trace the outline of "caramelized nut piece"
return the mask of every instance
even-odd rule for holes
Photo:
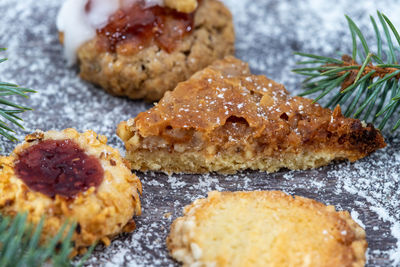
[[[165,5],[168,7],[175,9],[180,12],[189,13],[193,12],[196,9],[198,5],[197,0],[165,0]]]
[[[32,142],[36,140],[42,140],[44,135],[45,134],[41,131],[37,131],[33,133],[26,136],[25,139],[26,142]]]

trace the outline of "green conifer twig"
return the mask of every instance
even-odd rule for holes
[[[400,66],[398,62],[396,53],[400,51],[400,36],[393,24],[386,16],[378,11],[377,15],[382,29],[379,28],[374,18],[370,16],[377,43],[377,51],[373,52],[370,49],[366,39],[359,28],[350,17],[345,16],[352,36],[352,51],[351,56],[345,54],[339,59],[297,52],[295,54],[308,59],[297,63],[303,65],[311,65],[311,67],[297,68],[292,71],[307,77],[303,82],[304,91],[302,96],[320,92],[314,101],[318,101],[332,91],[337,90],[327,106],[332,108],[339,104],[346,108],[343,114],[379,123],[378,128],[383,129],[390,118],[394,116],[399,118],[392,127],[393,131],[400,127]],[[397,44],[393,43],[392,36],[394,36]],[[383,42],[387,46],[383,48]]]
[[[67,222],[63,225],[56,236],[44,244],[39,243],[40,237],[43,229],[44,219],[43,217],[37,226],[35,226],[28,222],[26,213],[19,213],[13,218],[0,216],[0,266],[5,267],[38,267],[43,266],[46,262],[50,262],[54,267],[63,266],[61,267],[73,266],[70,260],[70,256],[73,249],[73,243],[71,239],[77,224]],[[88,251],[86,255],[82,258],[78,266],[82,266],[84,262],[94,249],[94,244]],[[67,235],[64,234],[68,228]]]
[[[0,134],[8,139],[13,142],[18,141],[18,140],[14,135],[15,131],[11,127],[12,124],[23,129],[23,126],[21,125],[22,119],[17,115],[32,109],[28,107],[22,106],[11,101],[6,99],[7,96],[18,96],[28,98],[30,93],[35,93],[36,91],[26,88],[20,87],[14,84],[0,81],[0,117],[4,118],[0,120]],[[6,58],[0,58],[0,63],[1,63],[7,60]],[[5,50],[5,48],[0,48],[0,52]]]

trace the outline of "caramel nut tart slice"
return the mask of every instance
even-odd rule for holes
[[[307,98],[290,96],[283,86],[264,76],[252,75],[247,64],[232,57],[228,57],[193,75],[188,81],[180,83],[174,91],[166,93],[157,105],[145,112],[140,113],[136,118],[120,123],[117,133],[124,142],[127,152],[127,158],[132,164],[133,169],[161,171],[169,173],[201,173],[210,172],[233,173],[239,170],[250,169],[273,172],[283,168],[294,169],[308,169],[325,165],[334,160],[343,160],[356,161],[385,146],[384,140],[380,132],[371,125],[359,120],[343,117],[339,106],[333,111],[324,108]]]

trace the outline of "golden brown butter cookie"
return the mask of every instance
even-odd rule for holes
[[[128,159],[135,170],[151,170],[180,173],[196,173],[213,172],[231,173],[245,169],[252,169],[273,172],[281,168],[298,169],[314,168],[327,164],[333,160],[345,159],[355,161],[386,145],[381,133],[372,126],[356,119],[346,118],[342,115],[339,105],[334,111],[323,108],[309,99],[290,96],[283,86],[264,76],[251,75],[248,65],[232,56],[219,61],[192,76],[188,81],[179,84],[173,92],[167,92],[156,106],[132,119],[119,125],[117,132],[125,144]]]
[[[354,266],[364,266],[367,243],[365,239],[365,231],[353,220],[347,211],[335,211],[334,206],[328,206],[313,200],[297,196],[293,197],[279,191],[255,191],[251,192],[211,192],[206,199],[199,199],[184,208],[184,216],[177,219],[173,222],[167,241],[167,246],[172,257],[181,262],[186,266],[308,266]]]
[[[80,47],[77,54],[81,77],[103,88],[109,93],[134,99],[144,98],[152,101],[160,99],[166,91],[174,89],[178,83],[187,79],[194,73],[210,64],[214,61],[234,53],[234,31],[231,13],[222,3],[216,0],[203,0],[198,6],[196,1],[167,1],[168,6],[172,5],[174,9],[156,6],[141,10],[135,7],[127,11],[120,10],[109,19],[109,24],[103,28],[97,30],[97,36]],[[185,12],[197,7],[192,13],[177,13],[176,9]],[[154,19],[154,23],[144,24]],[[138,21],[141,17],[145,22]],[[120,29],[125,29],[122,33]],[[132,24],[137,26],[128,26]]]
[[[129,165],[120,155],[118,151],[106,145],[107,138],[90,131],[79,133],[73,129],[67,129],[60,132],[56,131],[42,132],[38,131],[26,137],[24,142],[16,147],[10,156],[0,158],[0,213],[13,216],[19,212],[27,212],[29,221],[36,225],[44,215],[43,240],[53,237],[67,220],[77,222],[77,227],[73,239],[75,246],[76,252],[84,252],[86,247],[99,240],[108,245],[112,237],[123,231],[132,231],[135,227],[133,216],[141,213],[139,194],[141,194],[142,188],[140,181],[130,170]]]

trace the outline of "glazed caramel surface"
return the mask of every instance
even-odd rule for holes
[[[160,136],[169,143],[184,143],[193,138],[193,132],[201,133],[202,141],[209,144],[216,144],[222,150],[233,146],[250,144],[256,149],[268,154],[278,153],[282,151],[297,153],[305,149],[312,151],[318,151],[322,149],[329,149],[337,151],[350,151],[349,159],[353,161],[385,146],[384,140],[380,133],[370,125],[363,125],[359,120],[346,118],[342,115],[339,106],[333,111],[326,109],[306,98],[290,96],[283,85],[277,83],[264,76],[251,75],[248,65],[235,58],[231,57],[218,62],[194,75],[187,81],[179,84],[174,91],[166,93],[163,99],[154,107],[148,111],[139,114],[135,120],[134,127],[141,137]]]

